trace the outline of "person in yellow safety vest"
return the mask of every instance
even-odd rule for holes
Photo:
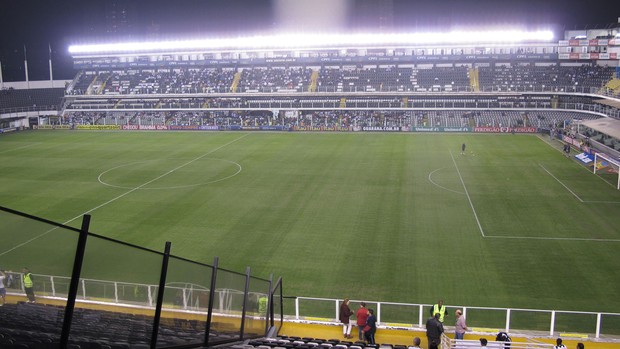
[[[263,295],[259,297],[258,302],[258,309],[259,315],[266,315],[267,311],[268,299],[266,296]]]
[[[442,324],[444,321],[444,317],[448,315],[447,309],[446,308],[443,304],[443,300],[441,298],[436,305],[435,303],[431,309],[431,317],[432,317],[436,314],[440,314],[439,320]]]
[[[35,297],[34,293],[32,275],[30,271],[27,267],[24,267],[22,271],[23,273],[23,284],[25,292],[28,298],[28,302],[31,303],[35,303]]]

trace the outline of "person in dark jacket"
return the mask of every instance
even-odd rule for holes
[[[374,314],[374,310],[372,309],[368,309],[369,316],[368,316],[365,328],[364,329],[364,334],[368,345],[369,344],[375,344],[376,323],[377,319],[375,315]]]
[[[435,313],[434,316],[429,318],[426,323],[426,330],[429,349],[433,343],[438,346],[440,343],[440,339],[441,335],[444,331],[443,324],[439,321],[440,315],[439,313]]]
[[[349,305],[350,300],[347,298],[345,298],[340,307],[340,311],[339,318],[343,325],[343,336],[348,339],[352,338],[351,333],[352,325],[350,321],[350,316],[352,315],[352,311],[350,310]]]

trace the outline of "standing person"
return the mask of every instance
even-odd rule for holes
[[[465,317],[462,313],[462,309],[457,309],[455,313],[456,318],[455,331],[455,339],[464,339],[464,335],[467,330],[468,330]]]
[[[367,320],[366,325],[364,328],[364,332],[367,343],[368,344],[375,344],[376,322],[377,320],[374,314],[374,310],[369,308],[368,312],[368,316]]]
[[[28,302],[31,303],[35,303],[35,297],[34,293],[32,275],[30,271],[27,267],[24,267],[22,271],[23,273],[23,286],[26,294],[28,298]]]
[[[444,320],[444,316],[447,316],[448,314],[446,307],[443,305],[443,301],[444,300],[440,299],[437,304],[433,305],[431,309],[431,317],[435,317],[435,314],[440,314],[439,320],[443,325]]]
[[[353,337],[350,335],[351,331],[352,325],[350,321],[350,316],[352,315],[352,311],[350,310],[349,305],[350,300],[347,298],[345,298],[340,307],[340,312],[339,316],[341,321],[343,325],[343,337],[349,339]]]
[[[367,310],[365,301],[360,303],[360,308],[357,310],[356,315],[357,320],[356,320],[358,328],[358,339],[363,342],[364,338],[363,330],[367,322],[367,319],[369,315],[368,308]]]
[[[461,155],[465,155],[466,144],[464,143],[462,143],[461,150]]]
[[[435,313],[434,316],[429,318],[426,323],[426,331],[428,342],[429,348],[434,344],[438,346],[440,342],[441,335],[444,331],[443,324],[439,321],[440,313]]]
[[[0,297],[2,300],[2,304],[1,302],[0,306],[2,306],[5,304],[6,292],[5,284],[6,276],[5,272],[2,270],[0,270]]]

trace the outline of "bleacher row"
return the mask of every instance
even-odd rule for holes
[[[150,338],[152,334],[152,317],[140,315],[107,311],[75,308],[69,341],[71,349],[126,349],[130,348],[145,349],[150,347]],[[21,303],[7,304],[0,308],[0,348],[7,349],[17,348],[44,349],[57,348],[60,340],[64,311],[63,307],[50,305]],[[204,342],[205,327],[206,321],[175,319],[162,319],[159,329],[158,346],[184,345]],[[239,331],[233,332],[210,330],[210,339],[222,341],[233,340],[239,338]]]
[[[285,114],[273,116],[270,111],[215,111],[195,112],[191,111],[149,112],[92,112],[86,111],[69,113],[61,118],[61,123],[79,125],[161,125],[184,126],[281,126],[288,128],[299,126],[322,126],[328,128],[348,128],[356,126],[365,127],[407,127],[411,126],[424,127],[535,127],[539,128],[562,127],[566,121],[577,119],[585,120],[599,118],[595,115],[575,112],[544,110],[534,112],[489,110],[475,111],[431,110],[393,111],[367,110],[346,110],[344,111],[304,111],[298,114]]]
[[[9,89],[0,89],[0,110],[5,110],[13,108],[36,107],[47,107],[58,108],[62,97],[64,96],[64,88],[51,88],[29,89]]]
[[[327,349],[375,349],[379,348],[386,349],[407,349],[407,347],[402,345],[382,344],[368,344],[363,341],[344,341],[337,339],[324,339],[305,337],[302,338],[298,337],[281,336],[277,338],[266,338],[251,340],[246,343],[230,346],[230,348],[241,349]]]
[[[255,92],[366,92],[389,91],[395,92],[464,91],[473,89],[470,74],[471,68],[466,66],[421,68],[417,67],[390,67],[386,68],[346,67],[341,68],[331,67],[318,68],[296,67],[208,68],[198,68],[138,70],[130,70],[122,72],[88,72],[79,74],[76,82],[67,91],[68,95],[91,94],[95,95],[136,94],[176,94],[226,92],[248,93]],[[491,67],[481,66],[474,69],[479,73],[479,90],[510,91],[541,90],[571,92],[570,88],[579,87],[601,88],[613,78],[614,68],[588,65],[576,66],[560,66],[510,65],[506,64]],[[319,71],[314,86],[312,82],[312,75],[315,70]],[[238,74],[238,81],[234,78]]]

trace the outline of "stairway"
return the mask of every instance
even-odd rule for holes
[[[318,84],[319,71],[317,70],[313,70],[311,76],[310,84],[309,84],[308,88],[308,92],[316,92]]]
[[[230,89],[232,93],[236,93],[241,79],[241,72],[237,72],[234,76]]]
[[[477,92],[480,90],[479,79],[479,69],[477,68],[470,68],[469,71],[470,86],[472,90],[472,91]]]

